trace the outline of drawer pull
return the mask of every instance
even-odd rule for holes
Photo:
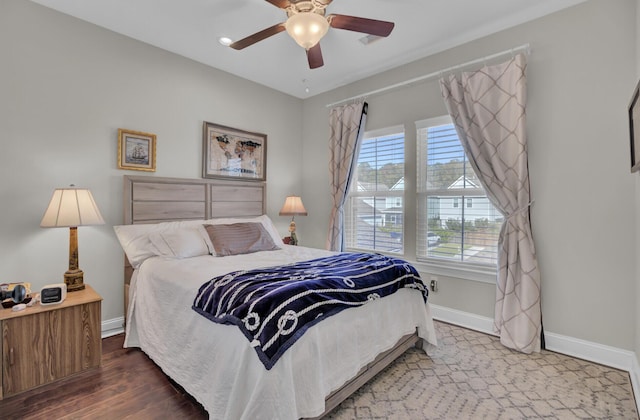
[[[12,366],[13,366],[14,362],[14,350],[12,347],[9,352],[9,365]]]

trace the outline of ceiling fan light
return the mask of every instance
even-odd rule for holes
[[[290,36],[302,47],[306,49],[309,49],[316,45],[329,29],[329,23],[325,17],[316,13],[310,12],[302,12],[291,15],[286,22],[285,27]]]

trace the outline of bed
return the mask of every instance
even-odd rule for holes
[[[203,405],[212,419],[280,419],[321,418],[381,370],[412,346],[424,348],[437,342],[429,308],[419,290],[401,289],[393,294],[335,314],[312,326],[267,370],[250,342],[236,326],[215,323],[191,309],[199,288],[213,277],[234,271],[306,261],[336,254],[328,251],[284,244],[265,212],[265,183],[204,179],[186,179],[134,176],[124,176],[124,225],[115,228],[125,252],[125,283],[126,347],[139,347],[171,378]],[[158,239],[200,230],[203,224],[227,225],[240,221],[260,224],[280,249],[213,257],[196,246],[184,246],[183,254],[172,256],[162,252]],[[155,252],[148,252],[149,237],[156,246]],[[175,252],[176,246],[165,252]]]

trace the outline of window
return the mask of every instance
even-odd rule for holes
[[[364,134],[358,156],[356,172],[352,181],[345,207],[345,244],[347,248],[394,253],[403,253],[404,187],[404,130],[402,126]]]
[[[448,116],[424,121],[417,123],[417,219],[417,235],[416,258],[422,261],[459,263],[497,266],[497,243],[503,217],[489,201],[484,190],[470,164],[458,138],[456,131]],[[432,239],[438,237],[438,242]]]
[[[357,157],[357,167],[344,208],[345,244],[347,249],[399,254],[411,261],[422,264],[434,273],[490,282],[494,281],[497,262],[497,243],[503,217],[489,201],[465,154],[449,116],[416,122],[416,144],[405,143],[407,139],[403,125],[365,133]],[[416,150],[416,165],[405,165],[405,154],[411,157]],[[416,180],[415,186],[405,190],[405,179]],[[411,203],[412,208],[406,209],[407,203]]]

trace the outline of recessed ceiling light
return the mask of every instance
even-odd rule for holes
[[[229,46],[233,41],[230,38],[226,37],[223,36],[218,38],[219,43],[225,46]]]

